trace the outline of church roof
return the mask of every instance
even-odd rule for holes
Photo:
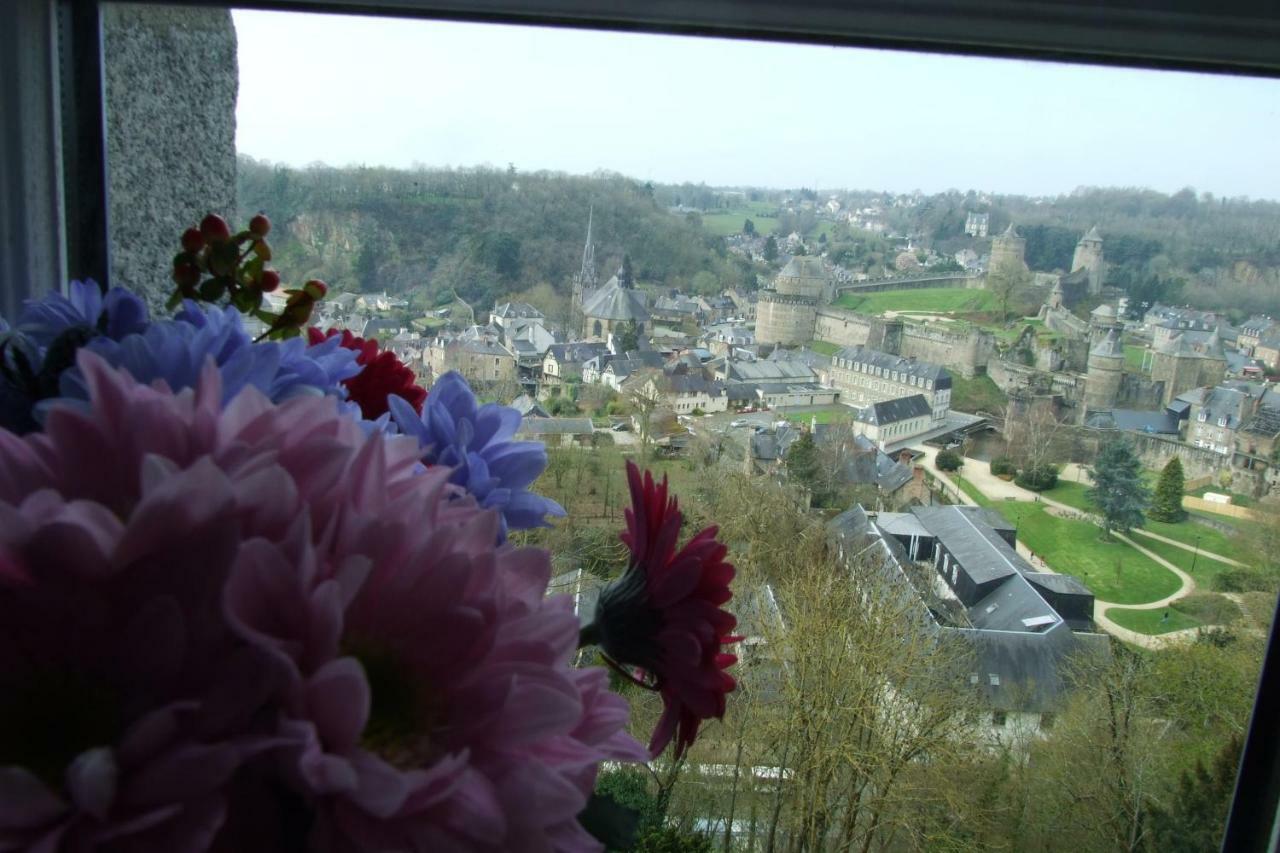
[[[1096,224],[1089,229],[1089,231],[1082,237],[1080,242],[1089,242],[1087,241],[1101,242],[1102,238]]]
[[[644,294],[624,285],[619,281],[619,277],[615,276],[605,285],[589,297],[582,309],[585,316],[600,319],[645,322],[650,318],[645,302]]]
[[[1090,351],[1090,356],[1096,355],[1102,357],[1123,357],[1124,351],[1116,329],[1112,329],[1102,341]]]

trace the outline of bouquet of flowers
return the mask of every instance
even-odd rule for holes
[[[602,762],[640,762],[694,742],[700,722],[725,711],[734,617],[725,611],[733,569],[712,527],[677,549],[682,516],[664,484],[628,465],[632,501],[622,538],[632,553],[627,571],[602,592],[593,622],[582,628],[569,597],[547,596],[551,555],[507,543],[507,532],[546,524],[562,508],[530,490],[548,461],[542,444],[513,440],[521,418],[513,408],[480,403],[460,375],[446,374],[427,393],[397,357],[374,341],[309,326],[326,286],[317,280],[287,291],[282,311],[266,310],[281,278],[268,268],[270,223],[260,215],[238,234],[212,214],[181,237],[170,317],[152,318],[135,294],[83,281],[29,304],[11,325],[0,318],[0,850],[575,850],[601,847],[580,821]],[[589,644],[627,676],[659,692],[666,708],[646,750],[627,733],[628,703],[610,690],[606,669],[574,667],[576,650]],[[266,328],[255,341],[244,328],[246,314]]]

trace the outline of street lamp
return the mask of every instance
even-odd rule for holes
[[[1198,544],[1200,540],[1201,536],[1196,536],[1195,539],[1193,554],[1193,561],[1191,567],[1191,573],[1194,574],[1197,559],[1198,555]]]

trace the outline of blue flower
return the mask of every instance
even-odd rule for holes
[[[498,510],[502,520],[501,540],[505,540],[507,531],[546,526],[546,516],[563,516],[565,512],[556,502],[527,490],[547,466],[546,448],[542,443],[513,440],[522,418],[515,409],[497,404],[480,405],[466,381],[457,372],[449,372],[438,379],[431,389],[420,417],[401,397],[393,396],[388,400],[393,418],[401,433],[415,437],[423,450],[422,461],[427,464],[454,468],[450,481],[473,495],[481,506]]]
[[[92,339],[85,346],[104,358],[109,364],[126,369],[137,381],[148,384],[161,379],[173,390],[194,387],[205,364],[211,358],[222,375],[224,401],[228,401],[246,387],[253,386],[275,402],[303,394],[345,396],[341,382],[360,372],[354,351],[342,349],[335,340],[309,347],[300,337],[283,342],[253,342],[243,328],[240,315],[233,307],[204,309],[188,301],[173,320],[155,322],[140,333],[128,335],[117,341],[105,336]],[[77,368],[62,373],[61,390],[64,397],[87,400],[87,390]]]
[[[54,291],[38,300],[27,300],[16,327],[44,351],[62,334],[72,328],[81,328],[118,340],[128,335],[143,331],[148,325],[148,314],[145,305],[137,296],[122,288],[113,288],[104,296],[96,282],[90,280],[69,282],[68,297]]]

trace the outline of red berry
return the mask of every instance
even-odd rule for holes
[[[259,238],[265,237],[269,233],[271,226],[270,220],[264,214],[258,214],[251,219],[249,225],[249,231]]]
[[[204,236],[199,229],[192,227],[183,232],[181,239],[181,243],[184,251],[192,253],[198,252],[205,246],[205,240]]]
[[[263,272],[259,281],[259,287],[262,291],[267,293],[275,291],[280,286],[280,277],[278,273],[272,270],[267,270]]]
[[[318,300],[324,298],[327,293],[327,285],[322,281],[313,279],[308,281],[304,285],[303,290],[314,299]]]
[[[231,235],[228,224],[222,217],[211,213],[200,222],[200,233],[210,242],[223,242],[229,239]]]

